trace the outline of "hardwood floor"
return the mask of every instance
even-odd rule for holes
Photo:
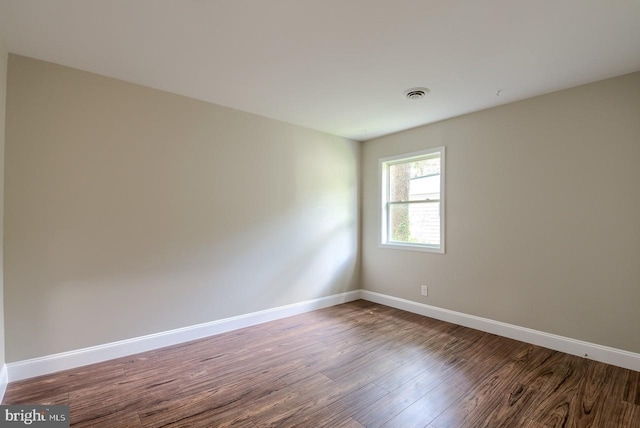
[[[193,342],[10,384],[2,404],[69,404],[72,427],[261,427],[265,426],[330,427],[427,427],[431,428],[466,427],[640,427],[640,373],[577,357],[363,301],[357,301]]]

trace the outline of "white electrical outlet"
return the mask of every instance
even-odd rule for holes
[[[428,286],[424,285],[422,285],[421,288],[421,294],[424,296],[428,296]]]

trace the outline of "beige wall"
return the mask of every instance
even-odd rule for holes
[[[4,209],[4,169],[5,135],[5,118],[7,69],[8,51],[0,38],[0,239],[1,240],[3,235],[4,225],[3,219]],[[5,340],[4,317],[4,310],[3,251],[3,244],[0,240],[0,363],[0,368],[5,362]]]
[[[358,187],[360,143],[203,102],[32,59],[10,55],[8,77],[6,159],[5,270],[7,362],[12,362],[172,329],[343,292],[358,289]]]
[[[365,289],[466,313],[635,352],[640,352],[640,172],[640,73],[636,73],[487,110],[366,142],[363,146],[363,199],[362,284]],[[379,201],[377,158],[444,145],[447,151],[446,255],[377,248]],[[420,284],[429,284],[429,297],[419,296]]]

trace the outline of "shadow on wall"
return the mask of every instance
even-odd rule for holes
[[[288,221],[280,221],[280,227],[270,227],[270,232],[259,241],[254,241],[255,233],[248,231],[234,236],[228,236],[212,247],[196,249],[190,255],[184,253],[172,263],[158,262],[127,272],[121,270],[83,278],[61,278],[49,284],[40,297],[45,305],[40,313],[43,323],[39,332],[46,338],[59,337],[61,333],[72,338],[82,337],[88,325],[68,320],[90,320],[90,330],[113,334],[111,341],[123,338],[116,333],[138,329],[141,333],[124,336],[131,337],[180,327],[353,290],[357,280],[356,263],[356,242],[353,237],[355,224],[345,222],[320,236],[316,235],[313,242],[287,242]],[[111,316],[95,316],[101,311],[107,312]],[[119,324],[119,330],[109,330]],[[148,313],[152,318],[140,317]],[[162,327],[158,329],[158,321],[162,321]],[[186,312],[192,317],[190,322]]]

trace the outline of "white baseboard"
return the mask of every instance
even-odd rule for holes
[[[7,364],[0,381],[4,378],[6,387],[7,379],[11,382],[95,363],[177,344],[235,330],[307,312],[360,299],[360,290],[348,292],[269,309],[173,330],[71,351]]]
[[[8,383],[8,372],[7,365],[3,364],[1,369],[0,372],[0,404],[3,401],[6,390]]]
[[[0,401],[4,394],[8,382],[20,380],[148,351],[210,336],[352,301],[362,299],[433,318],[472,328],[505,337],[633,370],[640,371],[640,354],[573,339],[471,315],[365,290],[357,290],[210,322],[168,331],[82,349],[21,361],[5,364],[0,371]]]
[[[361,298],[373,302],[410,312],[471,328],[509,338],[578,356],[633,370],[640,371],[640,354],[578,340],[497,321],[432,306],[366,290],[361,290]]]

